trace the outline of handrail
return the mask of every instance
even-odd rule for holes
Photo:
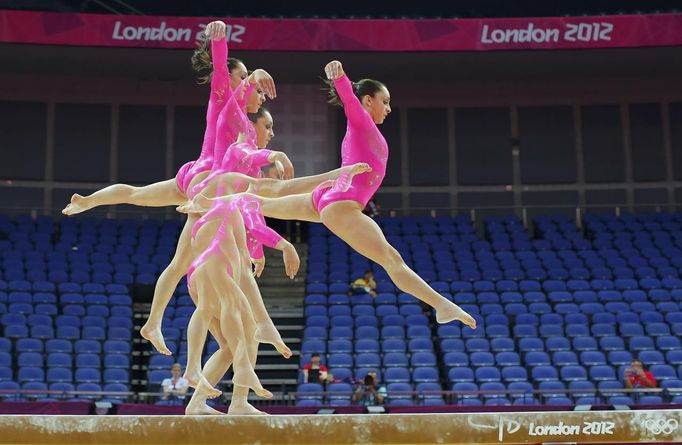
[[[386,395],[390,398],[391,394],[402,395],[419,395],[423,394],[438,395],[478,395],[501,394],[536,394],[540,395],[549,394],[571,394],[584,393],[588,392],[597,394],[612,393],[635,394],[659,394],[664,393],[668,396],[675,392],[682,392],[682,388],[625,388],[603,389],[597,388],[575,389],[567,389],[535,389],[530,391],[521,389],[491,390],[427,390],[419,391],[415,390],[407,391],[388,391]],[[301,392],[297,391],[288,393],[295,396],[304,395],[306,396],[317,395],[323,396],[328,395],[344,395],[348,394],[352,395],[355,391],[307,391]]]
[[[120,396],[124,395],[129,397],[137,394],[131,391],[97,391],[75,390],[37,390],[39,389],[32,390],[20,389],[16,390],[8,389],[0,389],[0,396],[7,395],[84,395],[113,395]]]
[[[468,396],[483,397],[494,395],[507,396],[513,396],[517,399],[533,399],[537,397],[542,401],[550,394],[567,397],[586,393],[603,397],[606,404],[606,397],[610,397],[615,394],[624,395],[659,394],[670,399],[675,395],[682,392],[682,387],[678,388],[625,388],[603,389],[597,388],[575,389],[536,389],[529,391],[521,389],[515,390],[433,390],[387,391],[385,396],[389,405],[392,399],[408,396],[418,401],[434,396],[444,397],[449,404],[456,404]],[[129,403],[145,403],[150,399],[161,399],[163,392],[102,391],[54,390],[20,390],[2,389],[0,393],[0,402],[6,398],[19,395],[30,396],[54,396],[58,397],[79,396],[96,396],[92,398],[100,398],[108,396],[124,396]],[[345,396],[352,397],[355,391],[319,391],[289,392],[285,391],[274,395],[278,396],[271,401],[263,400],[255,400],[259,405],[272,404],[267,402],[273,402],[285,405],[293,405],[298,400],[312,397],[327,398],[329,402],[333,403],[334,397]],[[229,397],[229,392],[223,395]],[[88,397],[82,400],[87,401]]]

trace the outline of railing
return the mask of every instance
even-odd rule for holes
[[[609,397],[616,395],[630,395],[637,404],[641,395],[661,395],[665,403],[669,403],[674,396],[682,394],[682,388],[641,388],[629,389],[625,388],[609,389],[538,389],[530,391],[525,390],[457,391],[450,390],[432,391],[390,391],[386,396],[389,405],[391,398],[410,398],[414,401],[419,402],[431,397],[443,397],[447,404],[461,404],[464,399],[491,396],[511,397],[515,399],[524,399],[537,400],[542,403],[552,396],[579,397],[589,394],[603,398],[604,404]],[[164,394],[160,392],[104,391],[26,390],[22,389],[16,390],[0,390],[0,401],[9,398],[21,396],[29,400],[44,397],[50,397],[58,399],[67,399],[82,396],[83,400],[92,400],[110,397],[120,398],[124,401],[134,403],[153,403],[161,399]],[[284,392],[276,393],[272,400],[254,399],[259,405],[295,405],[296,400],[308,398],[320,398],[331,402],[335,398],[352,397],[354,391]],[[224,397],[229,399],[229,392],[225,392]],[[186,400],[192,395],[189,391]]]
[[[480,390],[462,391],[445,390],[441,391],[388,391],[386,398],[389,405],[392,397],[403,399],[410,397],[415,401],[420,402],[432,396],[438,396],[443,397],[447,404],[461,404],[464,399],[491,396],[511,396],[515,399],[526,399],[544,402],[547,398],[556,396],[563,397],[582,397],[586,394],[591,394],[597,397],[602,397],[605,404],[609,397],[616,395],[631,395],[636,404],[642,395],[661,395],[664,399],[664,403],[669,403],[674,396],[682,394],[682,388],[664,388],[604,389],[595,388],[591,389],[538,389],[530,391],[524,390],[496,390],[484,391]],[[287,393],[288,401],[293,403],[297,400],[309,398],[322,398],[329,402],[336,398],[353,396],[353,391],[308,391]]]
[[[68,390],[29,390],[21,389],[17,390],[7,389],[5,390],[0,390],[0,401],[6,398],[21,396],[23,396],[28,399],[36,399],[42,397],[51,397],[59,399],[67,399],[79,396],[94,396],[91,398],[108,397],[124,397],[128,399],[133,399],[137,396],[135,392],[125,391],[90,391]],[[85,400],[90,399],[85,397],[83,399]]]

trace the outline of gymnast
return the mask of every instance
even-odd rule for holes
[[[439,324],[458,320],[472,328],[476,327],[476,320],[459,307],[435,291],[405,263],[397,250],[389,244],[376,222],[361,211],[380,186],[384,177],[388,155],[388,146],[378,127],[391,112],[389,91],[384,84],[375,80],[363,79],[353,85],[344,72],[340,62],[332,61],[324,67],[328,79],[330,104],[343,106],[348,123],[342,146],[342,167],[363,161],[370,165],[371,171],[357,176],[341,175],[332,186],[318,186],[313,192],[278,198],[253,197],[261,201],[262,211],[265,216],[281,219],[294,219],[322,223],[359,253],[383,267],[397,287],[436,309],[436,319]],[[212,198],[199,194],[190,202],[177,208],[182,212],[202,212],[211,206]],[[225,197],[213,199],[231,199]]]
[[[233,381],[235,388],[228,414],[263,414],[246,402],[249,387],[264,397],[271,397],[270,393],[264,390],[253,373],[259,344],[255,339],[255,322],[241,289],[249,286],[244,279],[254,282],[249,259],[263,256],[263,244],[282,251],[287,276],[293,277],[298,271],[300,261],[294,247],[266,225],[258,207],[258,202],[246,196],[235,195],[234,199],[229,202],[220,201],[196,222],[192,231],[192,247],[197,255],[188,273],[188,280],[192,297],[197,303],[197,308],[191,318],[188,328],[188,358],[185,376],[196,389],[195,393],[187,408],[186,414],[217,414],[206,403],[206,398],[219,395],[219,391],[211,387],[201,370],[201,353],[203,349],[208,326],[215,322],[214,314],[221,312],[220,333],[228,347],[228,353],[234,357],[235,375]],[[235,315],[227,314],[232,317],[229,321],[223,311],[226,307],[231,311],[235,311],[234,301],[226,300],[225,294],[236,295],[240,302]],[[214,267],[205,266],[208,261],[216,262],[222,259],[223,269],[219,271]],[[223,375],[229,365],[230,357],[221,369]],[[206,374],[215,375],[214,369],[206,369]],[[232,277],[227,285],[224,276]],[[245,330],[243,339],[239,329]],[[217,282],[215,276],[224,277]],[[226,354],[219,350],[215,354]],[[221,366],[214,362],[212,366]]]
[[[179,170],[175,178],[139,187],[123,184],[115,184],[104,188],[88,196],[73,195],[69,204],[63,209],[62,213],[70,216],[104,205],[129,204],[148,207],[177,206],[188,199],[187,190],[205,178],[214,165],[214,150],[218,118],[232,94],[243,82],[254,83],[270,97],[274,98],[276,94],[273,78],[263,70],[257,70],[247,77],[247,70],[243,62],[237,59],[227,57],[227,46],[225,36],[225,24],[219,20],[208,24],[205,33],[211,43],[211,52],[214,63],[210,63],[207,49],[204,45],[195,52],[192,59],[193,68],[199,72],[209,66],[212,71],[210,75],[211,90],[207,109],[205,134],[199,158],[183,165]],[[256,112],[265,97],[258,101],[259,97],[241,96],[240,100],[251,99],[245,106],[248,112]],[[231,142],[236,140],[237,133],[222,135]],[[205,76],[199,80],[208,81]]]
[[[361,163],[345,166],[326,173],[307,177],[283,180],[259,177],[260,168],[273,162],[289,161],[282,157],[271,158],[272,151],[264,149],[274,136],[272,115],[262,107],[255,114],[254,123],[238,108],[228,104],[219,121],[219,135],[221,126],[233,122],[239,129],[240,135],[238,141],[224,150],[223,162],[212,171],[210,179],[197,185],[205,194],[212,195],[219,183],[224,185],[227,195],[244,191],[264,196],[276,197],[309,192],[322,183],[332,180],[345,173],[355,175],[368,169],[367,164]],[[159,352],[166,355],[171,354],[164,342],[161,330],[163,314],[172,296],[173,291],[187,270],[193,258],[190,252],[189,243],[191,228],[199,217],[190,214],[181,234],[175,254],[169,265],[161,274],[157,283],[148,320],[140,331],[141,335],[150,341]],[[272,344],[284,356],[288,358],[291,353],[270,318],[254,281],[249,283],[250,289],[244,289],[258,326],[256,337],[259,342]],[[256,275],[260,275],[264,266],[264,256],[253,261],[256,267]],[[222,119],[223,114],[235,112],[230,119]],[[227,143],[217,138],[216,154],[221,143]],[[293,170],[284,176],[293,175]]]

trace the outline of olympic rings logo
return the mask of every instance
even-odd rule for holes
[[[643,424],[644,428],[654,435],[667,435],[671,434],[678,429],[679,425],[678,421],[675,419],[648,419]]]

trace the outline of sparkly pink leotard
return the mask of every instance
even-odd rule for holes
[[[260,201],[250,196],[239,196],[228,202],[216,200],[210,210],[203,215],[192,227],[192,238],[195,238],[200,228],[209,222],[217,218],[222,218],[221,224],[211,244],[194,260],[187,273],[189,283],[193,271],[213,255],[225,255],[220,248],[220,243],[225,241],[227,237],[227,230],[232,230],[227,222],[231,213],[238,210],[242,216],[247,236],[247,244],[251,258],[258,259],[263,258],[263,245],[273,248],[284,238],[276,232],[267,226],[261,210]],[[228,274],[233,274],[228,262]]]
[[[256,85],[245,85],[244,81],[220,114],[218,122],[216,145],[214,153],[214,164],[211,172],[205,179],[195,186],[191,192],[193,196],[205,188],[215,177],[227,173],[235,172],[244,174],[251,177],[258,177],[260,173],[260,167],[267,165],[271,151],[266,149],[258,149],[256,141],[256,132],[244,109],[245,100]],[[245,133],[245,141],[238,143],[233,139],[224,137],[228,132],[222,128],[230,126],[230,132]],[[241,89],[245,90],[242,95]]]
[[[340,78],[334,81],[335,88],[343,104],[345,114],[347,118],[347,131],[342,143],[342,166],[347,166],[362,162],[369,164],[373,171],[360,175],[356,175],[349,181],[342,175],[331,188],[322,184],[314,190],[312,196],[313,204],[317,211],[321,212],[326,206],[334,202],[346,200],[354,200],[365,207],[381,184],[385,175],[389,150],[385,139],[374,122],[355,95],[350,81],[345,74]]]
[[[283,238],[277,232],[267,226],[262,212],[261,201],[249,195],[239,195],[234,201],[242,216],[246,228],[247,240],[247,244],[251,258],[255,259],[259,259],[264,256],[263,249],[264,245],[275,249],[277,245]]]
[[[196,175],[212,169],[215,163],[215,157],[216,133],[221,113],[233,95],[230,85],[229,71],[227,65],[228,51],[226,38],[211,41],[211,52],[214,68],[211,79],[211,91],[207,109],[205,134],[199,159],[184,164],[179,170],[176,176],[177,185],[187,195],[187,189]],[[230,131],[230,127],[223,125],[223,131],[227,132],[224,137],[235,141],[239,132]],[[222,153],[218,154],[222,157]]]

